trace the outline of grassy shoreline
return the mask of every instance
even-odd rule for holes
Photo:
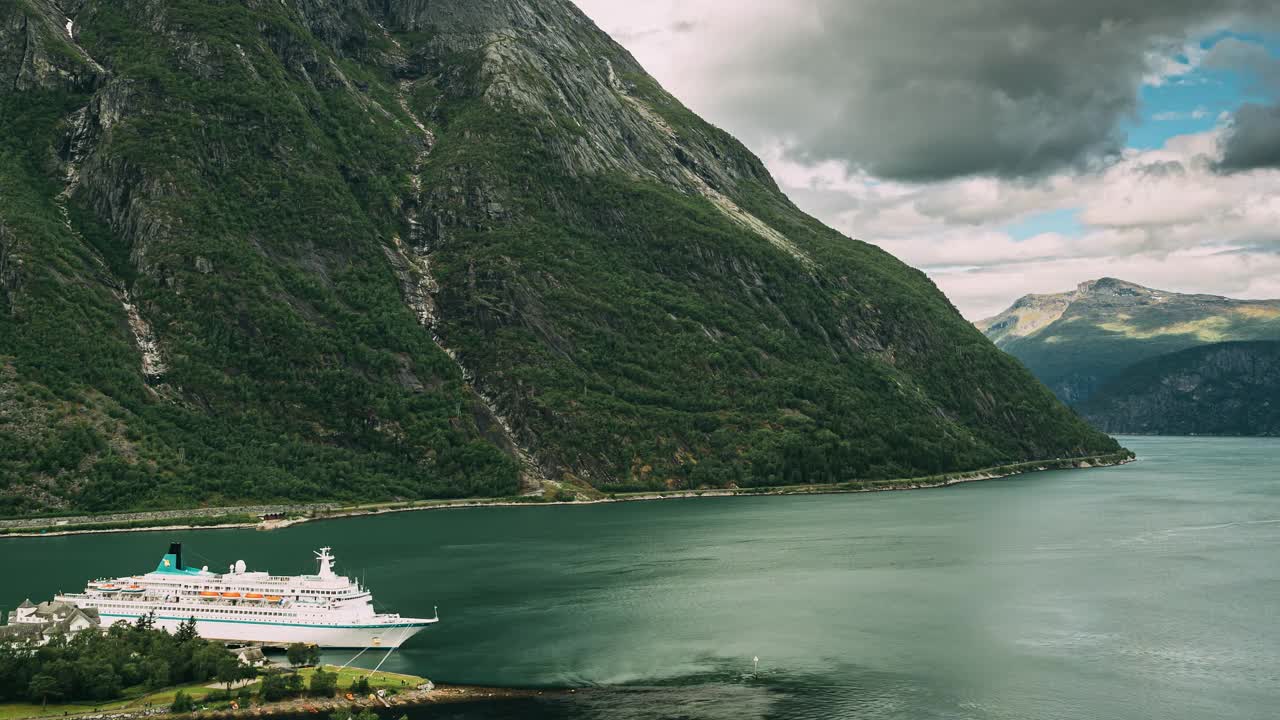
[[[194,713],[171,713],[166,710],[180,690],[197,702],[196,716],[203,717],[245,717],[265,714],[298,715],[306,713],[328,713],[337,709],[366,708],[383,711],[418,705],[527,697],[555,691],[549,690],[448,685],[428,686],[432,689],[418,689],[429,680],[418,676],[382,671],[372,673],[365,668],[324,665],[325,671],[338,673],[338,688],[347,688],[356,677],[368,675],[371,690],[388,690],[386,705],[378,700],[357,696],[352,700],[346,699],[344,689],[331,698],[297,697],[271,702],[256,702],[232,710],[229,700],[206,702],[208,695],[222,690],[216,683],[202,682],[169,687],[116,700],[103,702],[51,703],[46,707],[28,703],[0,703],[0,720],[35,720],[43,718],[71,718],[89,716],[96,718],[125,718],[145,716],[151,718],[190,718]],[[316,668],[303,668],[298,671],[306,684]],[[244,686],[256,693],[260,679]]]
[[[474,498],[385,502],[334,508],[328,506],[308,514],[279,520],[261,522],[255,516],[245,515],[202,516],[200,509],[192,510],[192,518],[146,521],[66,523],[17,528],[0,528],[0,538],[45,537],[84,534],[242,528],[277,529],[300,523],[401,512],[489,507],[531,507],[577,505],[689,498],[859,493],[941,488],[963,483],[1008,477],[1038,471],[1116,466],[1133,461],[1135,456],[1127,450],[1109,454],[1022,462],[977,470],[914,478],[887,480],[850,481],[841,483],[735,488],[691,489],[618,493],[577,500],[548,500],[532,496],[509,498]]]

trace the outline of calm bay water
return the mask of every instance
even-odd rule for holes
[[[94,576],[148,571],[174,538],[185,541],[189,558],[219,570],[238,558],[276,573],[311,572],[311,549],[332,544],[343,572],[365,578],[382,604],[405,615],[429,615],[438,604],[442,622],[389,657],[384,667],[455,683],[582,687],[572,697],[423,709],[410,714],[417,718],[680,718],[1145,719],[1272,718],[1280,705],[1280,440],[1124,438],[1142,462],[1116,468],[1039,474],[928,491],[811,497],[707,499],[574,507],[479,509],[400,514],[303,525],[278,532],[214,531],[127,534],[0,541],[0,606],[11,609],[26,596],[41,600]],[[382,657],[369,651],[357,663],[371,665]]]

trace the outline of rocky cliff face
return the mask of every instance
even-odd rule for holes
[[[67,88],[88,89],[101,75],[101,69],[74,42],[74,22],[67,17],[62,6],[53,0],[13,0],[0,9],[0,75],[13,91],[55,90]],[[72,12],[79,3],[69,2],[66,9]]]
[[[0,302],[0,311],[6,312],[12,315],[17,311],[14,300],[19,289],[22,269],[16,246],[16,240],[5,225],[0,224]]]
[[[284,0],[211,3],[200,0],[20,0],[0,11],[1,188],[0,299],[19,311],[0,316],[0,430],[10,441],[0,459],[0,498],[9,509],[70,506],[97,508],[285,498],[367,498],[764,484],[928,474],[1024,460],[1115,451],[1115,443],[1088,428],[964,321],[924,276],[872,247],[843,237],[796,210],[749,151],[684,108],[567,0]]]
[[[1241,301],[1217,296],[1181,294],[1147,288],[1110,277],[1081,284],[1075,291],[1053,295],[1028,295],[1001,314],[976,324],[999,347],[1018,358],[1062,399],[1073,404],[1082,403],[1111,378],[1137,362],[1187,348],[1226,341],[1275,339],[1280,336],[1280,301]]]
[[[1107,432],[1172,435],[1199,435],[1280,436],[1280,342],[1231,342],[1213,344],[1177,352],[1140,363],[1125,371],[1102,387],[1080,410],[1089,421]]]

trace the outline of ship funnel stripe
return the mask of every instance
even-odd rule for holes
[[[169,550],[161,559],[154,572],[165,574],[198,575],[203,571],[193,568],[186,568],[182,560],[182,550],[181,543],[175,542],[170,544]]]

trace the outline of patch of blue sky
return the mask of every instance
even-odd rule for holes
[[[1082,235],[1085,229],[1079,219],[1080,208],[1063,208],[1030,215],[1008,225],[1003,229],[1016,240],[1020,241],[1046,233],[1055,233],[1069,237],[1078,237]]]
[[[1233,112],[1246,102],[1263,102],[1267,100],[1255,80],[1244,73],[1230,70],[1212,70],[1200,67],[1187,74],[1166,79],[1161,85],[1144,85],[1141,90],[1139,116],[1125,123],[1121,129],[1127,135],[1127,146],[1139,149],[1151,149],[1163,146],[1167,140],[1175,136],[1207,131],[1216,126],[1223,112]],[[1280,57],[1280,38],[1221,30],[1206,37],[1198,44],[1206,51],[1218,42],[1229,37],[1262,44]]]
[[[1141,105],[1139,117],[1126,123],[1122,130],[1126,133],[1128,146],[1139,149],[1152,149],[1162,147],[1171,137],[1207,131],[1216,126],[1222,111],[1234,111],[1242,101],[1240,81],[1236,73],[1212,72],[1198,70],[1185,76],[1172,79],[1161,86],[1143,86],[1140,99]]]

